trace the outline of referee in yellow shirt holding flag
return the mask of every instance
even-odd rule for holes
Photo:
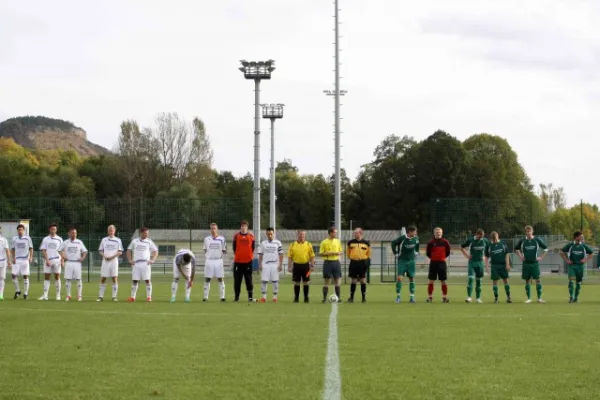
[[[301,282],[303,283],[304,297],[304,302],[309,303],[309,292],[310,274],[314,268],[314,259],[315,255],[311,244],[305,240],[305,231],[299,229],[298,233],[297,240],[291,244],[288,250],[288,271],[292,273],[292,279],[294,283],[294,303],[299,303],[300,286]]]
[[[327,303],[327,298],[330,280],[333,279],[335,287],[335,293],[338,299],[338,303],[342,303],[340,292],[341,267],[339,258],[343,253],[341,243],[339,239],[337,239],[337,229],[331,226],[328,230],[329,237],[321,242],[320,247],[319,255],[324,258],[323,271],[324,284],[323,289],[323,303]]]

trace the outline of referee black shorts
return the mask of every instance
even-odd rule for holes
[[[363,279],[366,277],[367,269],[368,269],[367,260],[351,260],[349,266],[349,272],[348,276],[352,279]]]
[[[309,263],[300,264],[296,263],[293,263],[292,276],[293,283],[294,282],[309,282],[310,280],[310,267]]]
[[[447,265],[445,261],[430,261],[428,277],[429,280],[434,280],[447,281]]]

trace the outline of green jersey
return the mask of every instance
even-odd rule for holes
[[[588,255],[593,254],[593,250],[590,247],[583,243],[577,243],[573,242],[566,245],[561,249],[567,256],[569,260],[573,262],[573,264],[582,264],[583,259]]]
[[[547,247],[543,241],[537,237],[533,237],[532,239],[525,238],[520,240],[516,246],[514,250],[519,250],[523,255],[524,261],[530,263],[537,262],[537,258],[539,257],[540,250],[547,251]]]
[[[491,259],[491,265],[506,265],[506,255],[508,254],[508,250],[506,244],[502,242],[495,243],[489,242],[485,250],[485,256]]]
[[[403,235],[394,240],[391,244],[393,253],[395,255],[399,255],[400,260],[414,260],[419,252],[419,238],[416,236],[412,238]]]
[[[479,239],[479,240],[475,237],[471,237],[461,244],[461,248],[468,248],[469,253],[472,261],[483,261],[484,253],[486,248],[489,242],[484,238]]]

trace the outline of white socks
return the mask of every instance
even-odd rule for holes
[[[77,280],[77,291],[78,297],[82,297],[82,286],[83,288],[82,280]]]
[[[66,280],[66,293],[67,297],[70,297],[71,295],[71,280]]]
[[[131,293],[131,297],[135,299],[138,289],[139,285],[139,281],[138,283],[134,283],[132,284]]]
[[[3,297],[4,290],[5,284],[5,279],[2,277],[0,277],[0,297]]]
[[[61,280],[59,279],[55,281],[56,292],[56,296],[59,297],[60,297],[61,289]]]
[[[24,295],[28,296],[29,286],[29,278],[25,278],[24,280],[23,278],[24,291]]]
[[[99,286],[99,297],[102,298],[104,297],[105,290],[106,288],[106,284],[104,283],[103,285],[102,282]]]
[[[273,297],[276,298],[277,298],[278,295],[279,283],[278,281],[274,281],[273,283],[272,281],[273,289]]]
[[[146,285],[146,296],[147,298],[151,298],[152,296],[152,284],[151,282]]]
[[[118,292],[118,283],[113,283],[112,288],[112,298],[117,298]]]
[[[12,279],[13,285],[14,283],[15,291],[16,292],[20,292],[20,287],[19,283],[18,278],[16,278],[16,277]]]
[[[267,286],[268,282],[266,281],[262,281],[261,284],[261,292],[264,298],[266,299],[267,295]]]
[[[187,298],[185,299],[190,298],[191,292],[191,287],[188,286],[186,282],[185,293],[185,297]]]
[[[222,282],[219,282],[220,295],[220,299],[224,299],[225,297],[225,285],[224,281],[220,281]]]
[[[210,281],[206,282],[205,280],[204,285],[204,298],[207,299],[208,299],[210,290]]]
[[[44,280],[43,287],[43,296],[46,297],[48,296],[49,289],[50,287],[50,280]]]
[[[175,298],[177,293],[179,280],[174,279],[172,283],[171,290],[171,294],[172,298]]]

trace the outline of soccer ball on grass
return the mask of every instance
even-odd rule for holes
[[[338,298],[335,294],[331,294],[333,295],[330,295],[328,300],[329,300],[330,303],[336,303],[338,302]]]

